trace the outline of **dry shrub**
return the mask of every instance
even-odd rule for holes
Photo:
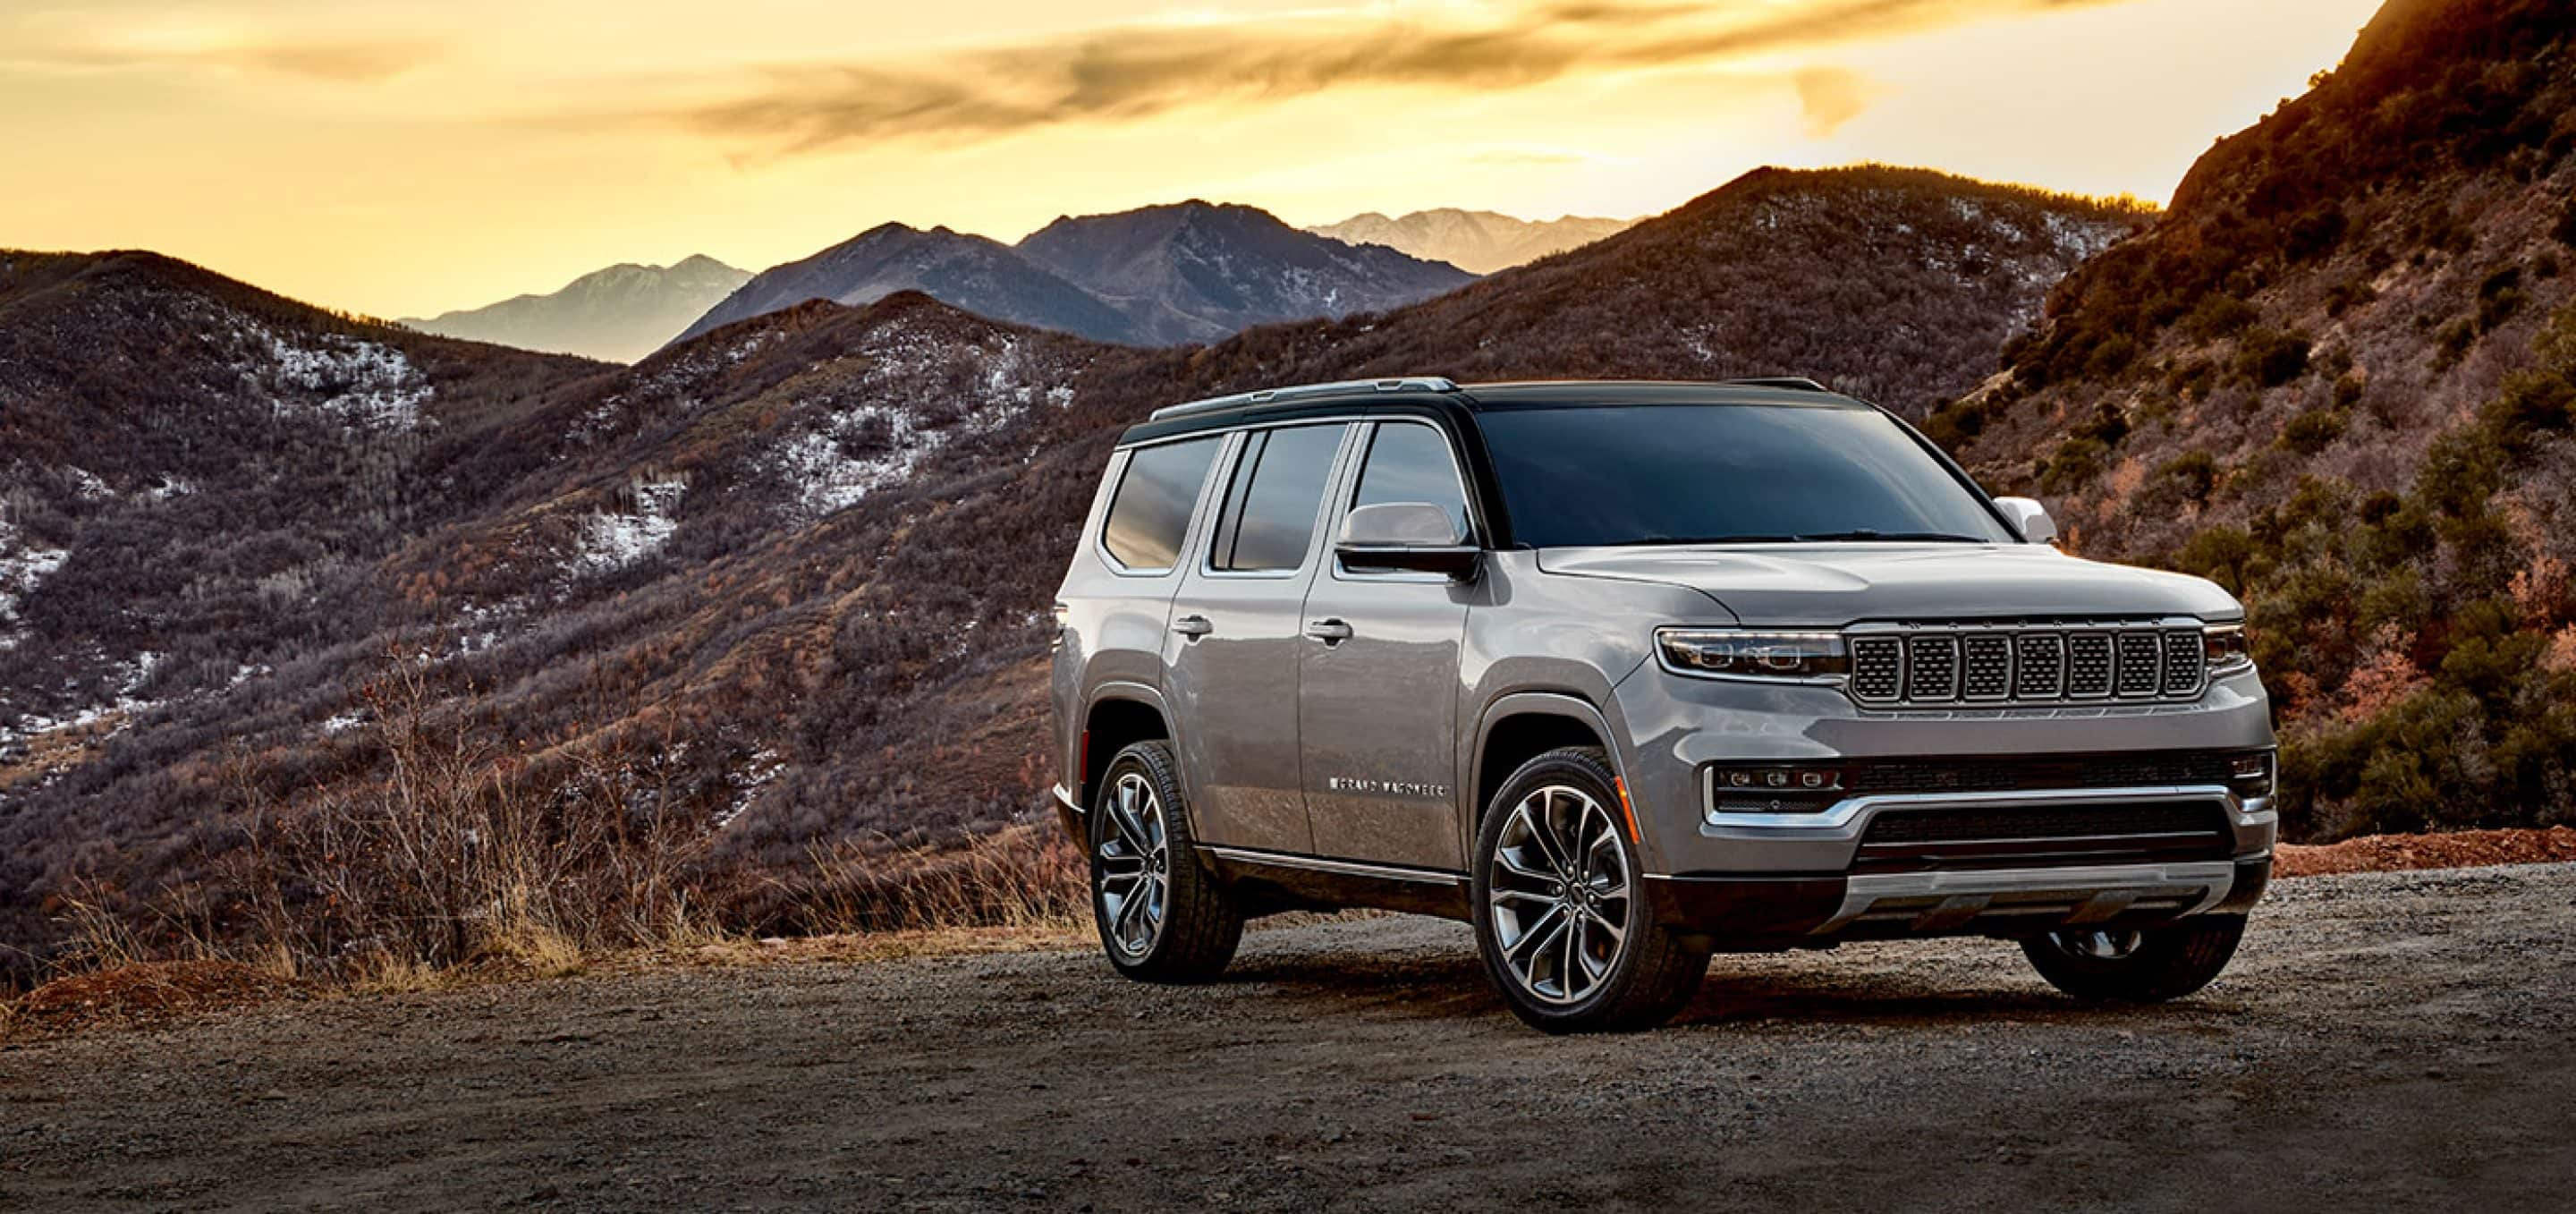
[[[593,952],[700,938],[703,913],[693,868],[705,835],[646,764],[614,745],[570,753],[532,754],[503,745],[469,693],[449,702],[428,662],[397,656],[361,693],[381,757],[359,781],[325,788],[296,806],[274,804],[253,791],[253,824],[237,877],[255,906],[256,937],[304,971],[369,985],[407,986],[462,963],[497,960],[548,973],[569,972]]]
[[[956,847],[898,846],[880,838],[873,847],[846,840],[812,850],[813,882],[797,894],[806,925],[814,931],[847,933],[933,930],[966,927],[1061,927],[1089,914],[1086,862],[1079,850],[1051,827],[1018,826],[990,835],[974,836]]]

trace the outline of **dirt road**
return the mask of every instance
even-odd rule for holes
[[[1626,1038],[1548,1039],[1519,1027],[1484,990],[1464,928],[1403,918],[1339,922],[1253,934],[1230,983],[1181,991],[1127,985],[1083,954],[682,970],[277,1008],[171,1030],[96,1034],[0,1050],[0,1209],[1142,1209],[1288,1210],[1793,1208],[2570,1209],[2576,1179],[2576,865],[2311,878],[2278,886],[2234,970],[2195,1001],[2150,1011],[2084,1011],[2047,991],[2008,946],[1963,942],[1851,947],[1826,956],[1721,958],[1701,999],[1674,1029]]]

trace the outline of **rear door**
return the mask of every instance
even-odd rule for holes
[[[1183,769],[1198,835],[1203,842],[1303,854],[1314,845],[1302,793],[1297,688],[1303,600],[1319,566],[1326,490],[1335,478],[1349,426],[1335,421],[1242,432],[1230,442],[1216,508],[1173,602],[1164,653]]]
[[[1317,854],[1398,866],[1463,871],[1453,800],[1460,650],[1472,587],[1438,574],[1351,570],[1334,560],[1327,544],[1321,574],[1307,596],[1301,651],[1299,727],[1304,753],[1304,783]],[[1464,534],[1477,535],[1455,453],[1445,431],[1425,421],[1391,420],[1364,427],[1357,472],[1330,519],[1334,530],[1351,507],[1396,502],[1426,502],[1444,507]]]

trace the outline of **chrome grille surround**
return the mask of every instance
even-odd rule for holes
[[[1865,624],[1845,630],[1852,671],[1845,688],[1855,702],[1870,708],[1964,708],[2172,702],[2196,700],[2208,685],[2202,622],[2188,617],[2145,620],[2056,620]]]

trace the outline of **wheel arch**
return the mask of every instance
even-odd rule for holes
[[[1599,708],[1580,696],[1561,692],[1518,692],[1498,698],[1480,714],[1468,763],[1468,800],[1463,818],[1469,855],[1473,853],[1473,839],[1492,793],[1520,766],[1541,753],[1567,746],[1595,746],[1602,749],[1613,772],[1624,781],[1624,769],[1615,731]]]
[[[1078,765],[1077,804],[1086,811],[1093,805],[1099,783],[1117,753],[1135,742],[1173,739],[1171,716],[1158,691],[1140,684],[1111,683],[1095,689],[1086,703],[1081,729],[1077,737],[1074,761]]]

